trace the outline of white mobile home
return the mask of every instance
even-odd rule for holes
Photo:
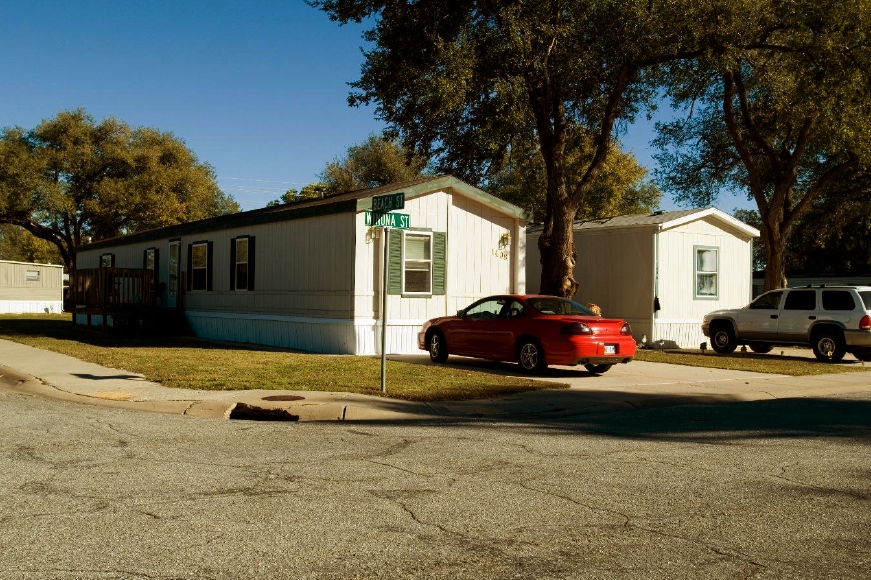
[[[9,261],[0,261],[0,313],[59,313],[63,311],[63,266]]]
[[[476,299],[493,293],[525,292],[525,227],[529,216],[524,211],[447,175],[239,213],[96,242],[80,249],[77,259],[78,268],[146,268],[154,270],[159,303],[166,307],[182,307],[195,335],[207,338],[288,347],[323,353],[376,354],[380,348],[381,287],[385,229],[366,225],[373,197],[404,192],[405,207],[397,212],[408,216],[408,229],[388,229],[387,351],[391,353],[417,353],[416,334],[424,320],[456,312]]]
[[[706,340],[701,331],[702,316],[713,310],[743,306],[750,301],[752,289],[752,240],[760,234],[758,230],[715,208],[660,212],[647,215],[630,215],[611,218],[576,222],[574,226],[574,240],[577,258],[573,276],[580,285],[574,299],[582,303],[594,302],[601,307],[604,315],[624,318],[630,322],[636,341],[645,337],[648,345],[677,345],[681,347],[697,347]],[[534,293],[540,286],[541,267],[537,245],[542,227],[532,225],[528,230],[529,259],[527,266],[527,288]]]

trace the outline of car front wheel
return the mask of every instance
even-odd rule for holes
[[[442,363],[447,360],[448,356],[447,346],[444,337],[440,331],[434,331],[429,335],[428,342],[428,348],[431,360],[434,362]]]
[[[540,344],[536,341],[532,339],[524,339],[519,345],[517,351],[517,361],[521,368],[526,372],[531,372],[539,373],[545,370],[546,365],[544,357],[544,352]]]
[[[712,331],[711,337],[712,347],[717,353],[724,354],[729,354],[735,351],[737,343],[734,333],[729,325],[724,325],[722,324],[715,327]]]
[[[846,355],[846,348],[842,338],[836,333],[832,331],[823,331],[816,335],[812,342],[812,350],[817,359],[826,362],[839,362]]]
[[[601,374],[606,372],[611,369],[613,365],[609,364],[588,364],[584,365],[588,372],[595,374]]]

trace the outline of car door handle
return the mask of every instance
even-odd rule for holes
[[[770,315],[770,318],[773,319],[777,319],[778,317],[778,315]]]
[[[808,319],[811,320],[815,320],[816,318],[816,316],[809,316]]]

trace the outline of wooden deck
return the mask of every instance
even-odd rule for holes
[[[85,314],[87,318],[87,326],[91,326],[92,316],[97,315],[101,316],[101,326],[104,330],[108,329],[110,318],[114,327],[144,326],[149,327],[153,326],[156,314],[156,301],[155,284],[152,270],[144,269],[114,268],[78,269],[70,278],[68,300],[72,307],[73,324],[75,325],[79,314]]]

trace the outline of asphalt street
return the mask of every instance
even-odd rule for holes
[[[537,419],[503,421],[456,418],[353,422],[251,422],[150,413],[50,399],[0,388],[0,579],[336,578],[867,578],[871,567],[871,394],[854,394],[614,410],[548,421]]]

